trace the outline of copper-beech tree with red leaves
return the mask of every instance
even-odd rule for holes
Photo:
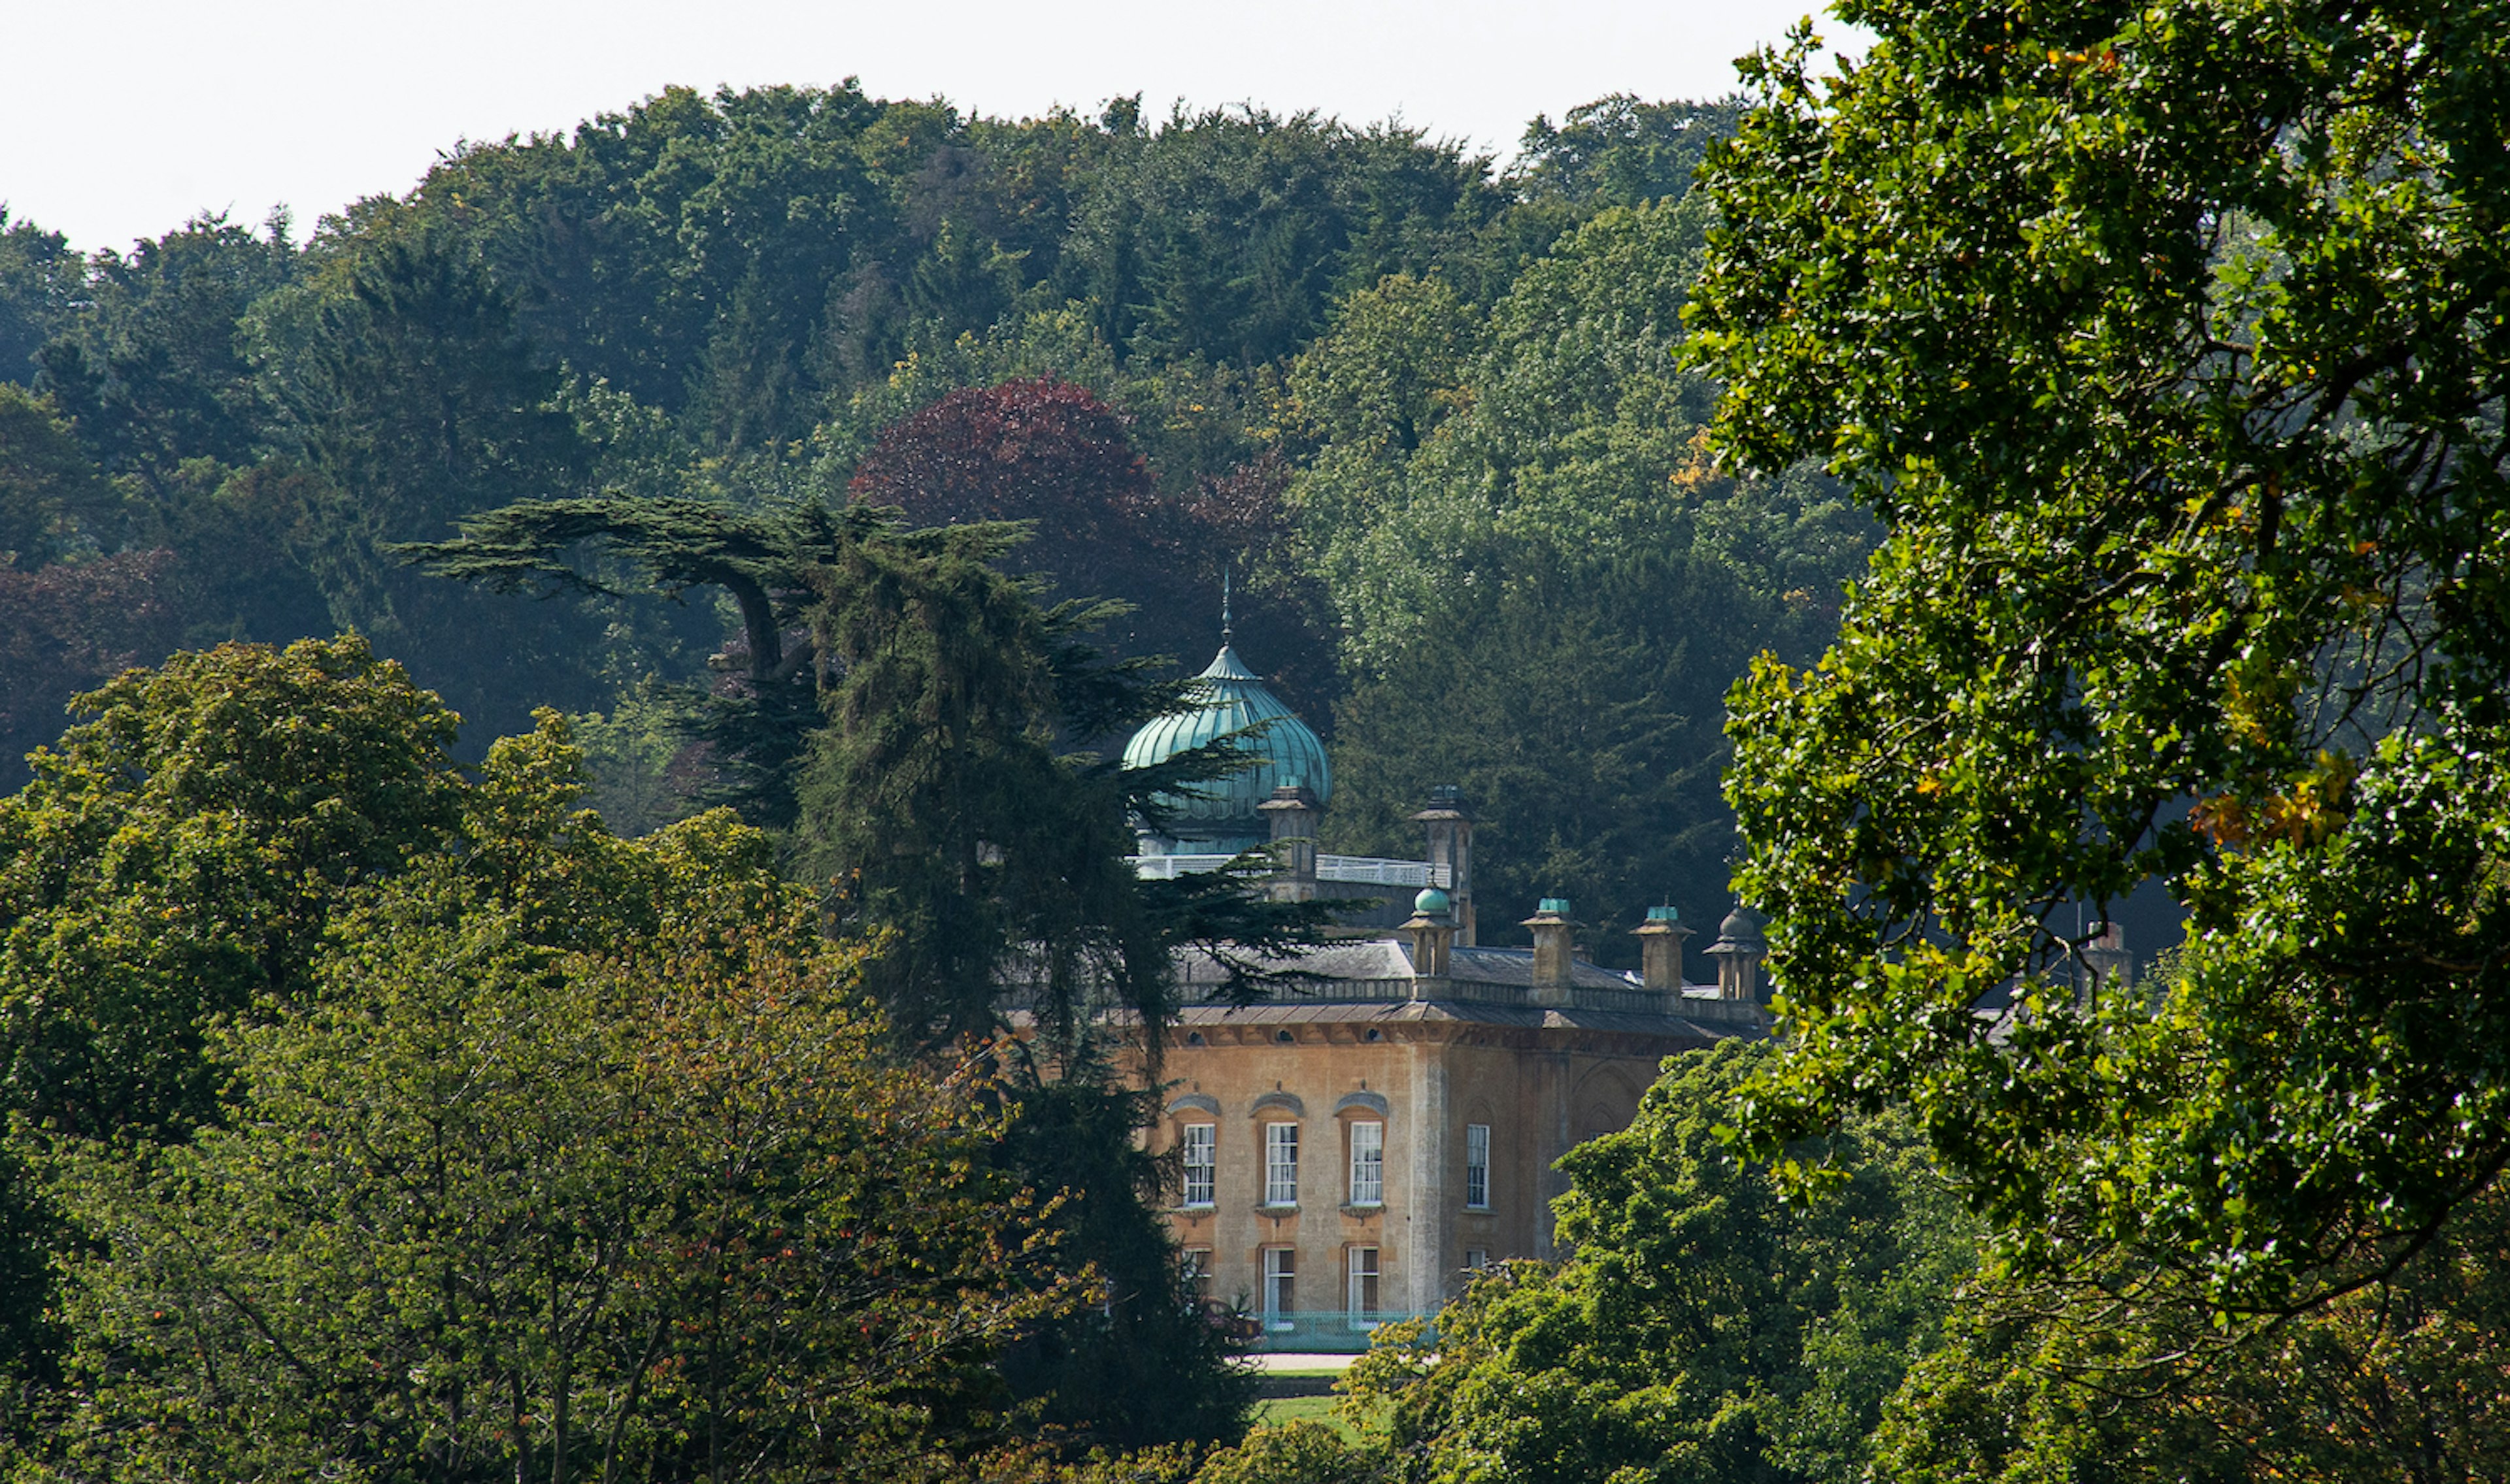
[[[1262,556],[1288,533],[1279,515],[1280,477],[1260,466],[1204,483],[1191,499],[1165,496],[1130,440],[1127,418],[1087,389],[1049,377],[957,390],[889,428],[860,462],[849,489],[855,503],[902,508],[916,525],[1008,519],[1033,523],[1035,535],[1007,558],[1012,570],[1049,577],[1053,596],[1118,598],[1134,609],[1100,631],[1107,648],[1123,655],[1170,654],[1195,667],[1215,641],[1223,567]],[[1290,691],[1319,690],[1331,684],[1331,648],[1292,604],[1259,600],[1241,606],[1240,634],[1246,649]]]

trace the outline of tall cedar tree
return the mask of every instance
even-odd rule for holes
[[[1109,1286],[1107,1311],[1039,1327],[1014,1357],[1014,1376],[1084,1440],[1135,1444],[1228,1432],[1245,1399],[1211,1332],[1186,1319],[1172,1249],[1148,1206],[1157,1185],[1132,1143],[1143,1103],[1107,1074],[1097,1011],[1115,1008],[1155,1026],[1172,1011],[1172,952],[1189,940],[1252,948],[1284,943],[1314,923],[1312,910],[1257,903],[1225,872],[1170,883],[1139,881],[1125,857],[1127,811],[1157,812],[1153,797],[1236,767],[1234,747],[1219,743],[1161,768],[1129,772],[1072,742],[1118,735],[1175,700],[1176,687],[1145,684],[1131,666],[1106,664],[1079,635],[1104,610],[1085,603],[1040,607],[1029,585],[993,567],[1019,532],[997,522],[910,531],[883,513],[800,504],[753,515],[694,502],[621,499],[526,503],[467,523],[461,540],[415,550],[417,560],[442,574],[505,586],[599,586],[613,581],[567,557],[589,545],[656,590],[722,587],[745,616],[743,693],[705,701],[714,744],[748,770],[762,803],[789,812],[788,857],[818,891],[833,928],[878,934],[880,950],[862,969],[902,1050],[930,1053],[999,1027],[1016,1001],[1045,1032],[1046,1054],[1015,1068],[1023,1137],[999,1153],[1027,1182],[1075,1196],[1063,1229],[1073,1258],[1097,1264]]]
[[[910,530],[888,512],[795,502],[754,514],[701,501],[650,497],[525,502],[465,522],[460,539],[404,549],[426,570],[505,590],[678,592],[703,586],[725,589],[743,618],[737,688],[700,701],[700,728],[744,781],[745,801],[763,818],[790,821],[790,856],[823,893],[835,923],[894,934],[869,978],[907,1044],[932,1046],[997,1025],[1003,996],[1017,989],[1051,1026],[1079,1035],[1091,1009],[1110,1003],[1159,1022],[1170,1012],[1169,952],[1185,942],[1277,944],[1318,919],[1312,910],[1255,903],[1230,875],[1146,883],[1125,862],[1127,816],[1159,817],[1158,797],[1242,766],[1237,741],[1227,738],[1152,769],[1126,770],[1088,743],[1115,738],[1175,704],[1183,686],[1144,681],[1139,662],[1109,662],[1082,638],[1109,609],[1083,601],[1041,607],[1030,585],[995,568],[1023,533],[999,522]]]

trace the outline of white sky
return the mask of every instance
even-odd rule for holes
[[[1504,155],[1529,120],[1617,91],[1654,98],[1719,95],[1734,88],[1732,58],[1781,36],[1812,0],[1555,0],[1550,5],[1306,0],[1225,7],[1180,0],[964,0],[947,6],[804,0],[440,0],[425,7],[360,0],[122,0],[112,6],[30,0],[12,5],[0,63],[0,203],[89,249],[160,234],[205,209],[255,223],[281,202],[293,209],[300,238],[319,216],[364,195],[404,192],[455,141],[564,130],[596,112],[623,108],[667,85],[830,84],[855,74],[875,96],[945,96],[967,111],[1027,117],[1060,103],[1093,114],[1108,97],[1142,92],[1146,114],[1250,100],[1283,113],[1312,107],[1356,123],[1391,117]],[[1821,33],[1836,46],[1857,39],[1829,21]]]

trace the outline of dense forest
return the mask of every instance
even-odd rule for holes
[[[1668,898],[1702,916],[1721,909],[1731,836],[1717,789],[1722,693],[1759,648],[1808,658],[1868,538],[1863,520],[1810,478],[1736,481],[1693,445],[1714,394],[1671,360],[1706,217],[1683,196],[1702,150],[1731,130],[1741,106],[1606,99],[1535,126],[1507,172],[1407,130],[1244,110],[1144,119],[1135,103],[1011,124],[845,88],[666,94],[559,136],[465,146],[403,198],[361,201],[293,246],[289,224],[198,219],[155,241],[85,255],[24,219],[0,235],[0,376],[7,377],[7,644],[0,739],[9,763],[58,733],[69,695],[174,648],[358,630],[462,716],[467,756],[549,704],[577,716],[605,818],[635,835],[720,797],[721,768],[674,730],[675,695],[710,684],[739,627],[709,591],[664,603],[485,590],[424,575],[400,552],[519,499],[684,497],[758,513],[797,501],[901,508],[912,522],[1034,521],[1008,563],[1066,595],[1126,603],[1096,635],[1113,653],[1198,665],[1215,645],[1222,572],[1237,576],[1239,648],[1335,745],[1342,791],[1327,848],[1410,855],[1405,816],[1432,783],[1460,782],[1482,809],[1495,923],[1563,894],[1608,924]]]
[[[1135,883],[1126,816],[1232,764],[1226,746],[1122,775],[1105,760],[1215,645],[1224,578],[1236,588],[1237,643],[1338,749],[1333,845],[1411,854],[1407,815],[1432,783],[1461,782],[1484,813],[1485,874],[1500,901],[1571,891],[1607,926],[1665,897],[1716,904],[1730,849],[1719,699],[1757,649],[1816,653],[1867,528],[1814,477],[1735,479],[1698,447],[1714,387],[1673,358],[1709,216],[1687,187],[1742,106],[1607,99],[1535,126],[1510,171],[1406,131],[1251,111],[1001,122],[844,89],[666,94],[558,137],[466,147],[403,198],[361,201],[310,234],[204,217],[126,252],[81,253],[25,220],[0,235],[8,617],[0,712],[21,790],[5,811],[10,1107],[32,1133],[5,1161],[13,1429],[63,1440],[45,1467],[250,1470],[324,1454],[326,1427],[464,1478],[531,1427],[496,1417],[497,1394],[571,1397],[545,1442],[554,1466],[670,1475],[700,1465],[657,1419],[689,1418],[776,1469],[819,1466],[810,1418],[842,1394],[891,1420],[845,1448],[855,1466],[1210,1443],[1241,1428],[1246,1384],[1182,1307],[1128,1091],[1080,1010],[1094,995],[1164,1015],[1175,944],[1294,941],[1313,913],[1245,900],[1231,876]],[[830,1040],[830,1089],[760,1087],[779,1143],[737,1206],[698,1201],[712,1083],[667,1116],[699,1142],[641,1161],[620,1121],[653,1067],[772,1054],[739,1006],[667,1045],[584,1038],[642,982],[621,963],[665,964]],[[383,1156],[346,1184],[309,1174],[307,1137],[383,1147],[446,1092],[428,1060],[510,1061],[475,1039],[506,1016],[563,1094],[541,1142],[514,1145],[487,1090],[464,1093],[458,1162],[544,1182],[553,1147],[610,1150],[546,1210],[494,1184],[441,1199],[470,1225],[371,1236],[362,1277],[317,1256],[419,1170]],[[811,1285],[755,1287],[743,1318],[687,1327],[703,1274],[631,1269],[566,1237],[622,1199],[683,1213],[614,1240],[716,1252],[838,1202],[860,1217],[796,1262],[860,1264],[942,1221],[995,1244],[933,1257],[926,1283],[834,1302],[868,1343],[794,1329]],[[224,1281],[305,1317],[419,1309],[425,1319],[264,1338],[332,1368],[191,1374],[270,1312],[164,1314],[184,1285]],[[821,1358],[782,1413],[635,1379],[654,1366],[774,1367],[763,1327]],[[214,1414],[239,1386],[298,1432],[124,1446],[131,1418]],[[900,1170],[850,1195],[788,1174],[866,1137],[898,1144]],[[524,1301],[496,1274],[537,1259],[589,1296],[628,1284],[645,1300]],[[1009,982],[1045,1016],[1050,1055],[989,1044]],[[298,1208],[286,1247],[247,1259],[251,1211]],[[428,1262],[462,1271],[451,1309],[407,1287]],[[919,1099],[903,1089],[956,1062],[986,1081]],[[351,1116],[337,1102],[392,1053],[403,1064]],[[998,1172],[972,1187],[933,1173],[971,1153]],[[441,983],[409,956],[445,952],[471,966]],[[360,1365],[443,1380],[376,1390]],[[1122,1301],[1092,1316],[1081,1274]]]
[[[0,1477],[22,1480],[981,1480],[991,1484],[2238,1484],[2495,1479],[2510,1459],[2510,28],[2499,2],[2035,7],[1856,0],[1869,55],[1828,75],[1807,29],[1744,62],[1745,95],[1704,103],[1610,96],[1533,123],[1505,169],[1409,129],[1254,109],[1004,120],[841,88],[666,93],[563,135],[462,146],[412,190],[295,226],[203,217],[123,252],[0,222]],[[1409,811],[1445,782],[1477,808],[1485,924],[1566,894],[1608,958],[1650,904],[1768,909],[1775,1033],[1670,1060],[1631,1124],[1562,1159],[1558,1256],[1479,1273],[1438,1314],[1387,1325],[1342,1385],[1340,1423],[1256,1427],[1237,1341],[1190,1303],[1125,1030],[1174,1014],[1178,954],[1203,952],[1241,1002],[1270,993],[1261,953],[1314,941],[1324,918],[1220,873],[1140,879],[1128,824],[1243,762],[1229,740],[1130,771],[1113,753],[1214,647],[1227,582],[1240,649],[1327,739],[1337,784],[1327,848],[1410,855]],[[2103,921],[2138,893],[2174,902],[2187,938],[2132,975],[2104,967]]]

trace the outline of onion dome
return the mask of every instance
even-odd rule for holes
[[[1738,903],[1721,925],[1719,942],[1715,947],[1740,946],[1757,951],[1766,947],[1762,934],[1763,921],[1751,908]]]
[[[1417,894],[1414,904],[1416,914],[1424,917],[1442,916],[1450,912],[1452,903],[1449,894],[1432,885]]]
[[[1246,742],[1246,750],[1260,761],[1228,777],[1197,785],[1200,797],[1171,799],[1172,828],[1181,840],[1234,850],[1261,842],[1271,833],[1258,810],[1279,786],[1306,787],[1321,807],[1331,799],[1330,770],[1321,741],[1244,666],[1232,645],[1225,643],[1187,695],[1187,708],[1153,719],[1134,734],[1123,750],[1124,768],[1152,766],[1236,732],[1262,725],[1266,729]]]

